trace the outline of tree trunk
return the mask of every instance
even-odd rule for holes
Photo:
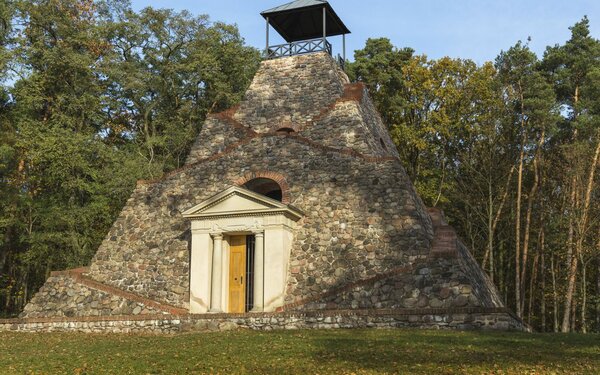
[[[515,293],[515,308],[517,316],[521,318],[523,314],[522,313],[521,290],[522,289],[521,282],[521,255],[520,251],[521,239],[521,208],[523,169],[525,146],[525,134],[523,134],[523,138],[521,143],[521,147],[519,161],[518,174],[517,191],[515,229],[515,285],[514,289]],[[526,131],[522,128],[523,133]]]
[[[540,308],[541,322],[541,331],[546,333],[546,293],[545,295],[546,287],[546,275],[545,252],[545,235],[542,223],[540,243],[541,270],[540,268],[541,276],[541,304]]]
[[[494,258],[493,249],[495,232],[503,211],[504,206],[507,200],[510,186],[515,169],[515,165],[513,165],[509,173],[502,198],[497,212],[493,215],[493,197],[491,180],[488,181],[488,200],[489,198],[488,206],[488,246],[486,250],[482,264],[482,268],[485,270],[489,258],[490,266],[490,276],[493,282],[494,278]]]
[[[558,294],[556,284],[556,274],[554,258],[554,254],[552,254],[550,259],[551,261],[551,275],[552,279],[553,299],[553,332],[559,332],[558,305]]]
[[[561,330],[563,332],[569,332],[570,328],[570,316],[574,285],[576,280],[577,262],[577,258],[573,256],[574,219],[573,218],[575,207],[575,182],[573,182],[573,189],[571,201],[571,206],[567,242],[567,268],[568,272],[567,281],[568,289],[565,297],[563,313],[563,318]]]
[[[569,314],[573,299],[573,295],[575,288],[577,269],[580,253],[582,255],[584,238],[588,223],[589,212],[594,184],[595,173],[600,155],[600,141],[598,141],[596,147],[588,176],[583,207],[581,211],[581,215],[578,221],[578,234],[575,249],[575,253],[572,254],[568,278],[568,284],[565,301],[565,315]],[[570,316],[564,316],[563,319],[562,332],[569,332],[569,320]]]
[[[597,296],[600,296],[600,256],[597,260],[596,286]],[[596,328],[599,332],[600,330],[600,298],[598,298],[596,304]],[[600,252],[600,243],[599,241],[598,249]]]
[[[587,334],[587,322],[586,318],[587,300],[587,274],[586,270],[587,268],[587,264],[584,260],[580,254],[580,258],[582,269],[582,280],[581,291],[582,295],[581,318],[581,325],[582,333]]]
[[[499,287],[501,292],[503,296],[503,301],[504,305],[508,305],[508,288],[506,284],[506,276],[504,271],[506,267],[505,264],[505,249],[504,242],[501,241],[499,251],[499,264],[498,271]]]
[[[572,332],[576,331],[577,327],[577,307],[578,307],[576,299],[574,297],[572,305],[571,320],[571,330]]]
[[[490,267],[489,272],[491,281],[494,282],[494,259],[493,248],[494,244],[493,221],[493,190],[491,176],[488,180],[488,224],[488,240],[487,247],[482,264],[482,267],[485,272],[486,264],[489,256]]]
[[[524,231],[524,239],[522,253],[522,265],[521,278],[522,284],[521,295],[523,296],[522,300],[521,311],[524,311],[525,300],[524,295],[526,279],[526,275],[528,260],[528,252],[530,239],[531,217],[532,217],[533,205],[539,184],[539,160],[542,146],[545,140],[545,131],[542,131],[535,155],[533,159],[534,171],[534,181],[529,194],[528,201],[528,205],[526,215],[526,221]]]
[[[29,276],[30,270],[28,266],[23,273],[21,283],[23,289],[21,294],[15,297],[14,301],[13,306],[14,311],[22,311],[28,299],[29,285]]]
[[[534,285],[536,281],[537,277],[537,270],[539,259],[540,251],[538,247],[538,251],[536,252],[532,266],[529,287],[529,295],[528,312],[528,316],[527,321],[530,326],[531,324],[531,319],[533,314],[534,300]],[[539,240],[538,243],[539,245]]]

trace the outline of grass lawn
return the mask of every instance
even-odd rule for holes
[[[479,374],[600,374],[600,335],[569,335],[441,331],[423,330],[327,330],[323,331],[287,331],[265,332],[239,331],[160,336],[0,333],[0,374],[104,374],[178,374],[201,373],[227,374],[232,373],[263,374]]]

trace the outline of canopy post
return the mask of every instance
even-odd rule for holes
[[[326,7],[323,7],[323,36],[324,48],[326,45],[326,34],[327,36],[326,29]]]
[[[346,35],[344,32],[343,37],[343,58],[344,64],[346,61]]]
[[[266,17],[266,44],[265,55],[268,59],[269,55],[269,17]]]

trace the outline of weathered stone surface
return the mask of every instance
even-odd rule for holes
[[[256,138],[231,153],[216,159],[193,165],[157,183],[139,185],[95,257],[91,267],[90,276],[101,282],[135,292],[143,296],[179,306],[186,306],[182,291],[189,288],[188,257],[179,258],[180,251],[189,251],[189,224],[180,216],[182,212],[234,184],[245,172],[262,170],[268,164],[268,170],[285,176],[290,188],[289,195],[292,204],[305,212],[307,216],[301,220],[292,249],[292,259],[302,259],[302,264],[290,268],[287,301],[291,302],[320,293],[340,283],[363,279],[408,263],[411,258],[426,255],[431,244],[432,230],[428,216],[401,166],[395,161],[371,162],[334,151],[317,149],[293,137],[272,136]],[[403,228],[385,231],[386,225],[400,218],[404,221]],[[369,244],[373,246],[373,262],[366,262],[364,255]],[[377,210],[378,223],[368,225],[366,218],[372,215],[372,210]]]
[[[142,298],[185,309],[189,307],[190,223],[181,216],[183,212],[231,186],[238,184],[249,174],[269,173],[282,177],[285,200],[305,213],[294,233],[283,308],[291,314],[233,318],[189,318],[123,319],[112,322],[87,321],[68,326],[61,322],[23,323],[17,329],[144,331],[175,332],[181,329],[231,329],[235,326],[254,329],[286,329],[305,328],[431,326],[446,328],[516,327],[519,323],[503,312],[451,315],[456,308],[498,308],[503,306],[495,288],[440,215],[433,215],[433,222],[398,159],[397,151],[363,86],[351,83],[329,55],[319,53],[264,62],[240,105],[223,113],[209,116],[184,166],[157,181],[140,182],[100,247],[91,264],[88,277],[101,284],[131,293]],[[160,312],[145,305],[83,286],[61,277],[50,279],[26,308],[23,318],[106,316],[124,315],[134,317]],[[386,309],[436,310],[429,313],[407,313],[364,315],[358,311]],[[305,316],[301,313],[323,310],[350,310],[357,313]]]
[[[344,72],[339,68],[331,57],[324,53],[314,54],[267,61],[263,62],[245,96],[234,119],[246,124],[261,133],[276,130],[283,126],[291,124],[302,124],[313,120],[326,108],[343,95],[344,85],[350,83]]]
[[[457,259],[436,259],[427,262],[427,267],[420,266],[412,271],[403,271],[395,275],[369,283],[362,283],[353,288],[341,291],[322,299],[297,306],[295,310],[302,310],[327,309],[334,305],[338,308],[347,309],[391,309],[420,307],[418,308],[463,307],[499,307],[499,303],[482,303],[480,299],[472,293],[471,280],[464,271]],[[451,291],[456,289],[457,293]]]
[[[494,330],[524,330],[522,323],[504,309],[485,309],[439,310],[416,309],[412,310],[341,311],[312,312],[277,314],[213,315],[198,315],[176,316],[163,315],[147,316],[116,316],[108,319],[100,317],[85,317],[66,319],[28,319],[0,320],[0,331],[43,332],[91,332],[136,333],[152,333],[171,334],[183,332],[194,332],[243,329],[262,330],[327,329],[347,328],[396,328],[409,327],[469,330],[473,329]]]
[[[26,307],[20,316],[22,318],[61,317],[79,317],[121,315],[138,315],[143,311],[147,314],[160,314],[161,311],[137,302],[96,290],[77,283],[71,278],[67,276],[51,276]]]

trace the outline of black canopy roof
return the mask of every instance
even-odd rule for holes
[[[351,33],[344,24],[328,2],[323,0],[297,0],[260,13],[264,18],[269,20],[270,25],[289,43],[304,40],[318,38],[323,36],[323,8],[326,8],[326,36],[333,36]]]

